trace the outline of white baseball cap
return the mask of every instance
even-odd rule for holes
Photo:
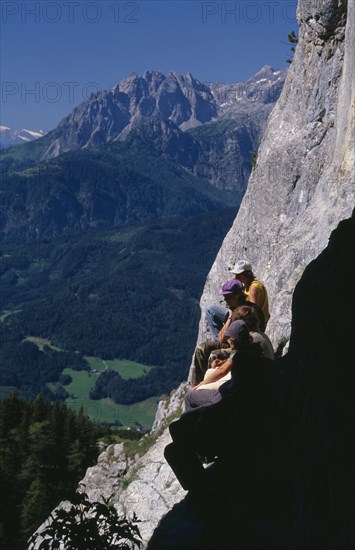
[[[245,271],[252,271],[252,267],[250,263],[246,260],[240,260],[235,263],[234,267],[231,271],[231,273],[236,274],[240,274],[244,272]]]

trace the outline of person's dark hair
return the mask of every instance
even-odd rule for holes
[[[249,331],[258,331],[260,327],[260,320],[257,314],[256,309],[250,306],[246,305],[241,305],[234,310],[232,314],[232,321],[240,319],[244,321],[247,324]]]
[[[250,284],[255,278],[255,277],[252,271],[248,270],[244,271],[243,273],[247,278]]]
[[[238,308],[239,307],[245,304],[247,300],[246,296],[243,291],[239,296],[239,304]]]

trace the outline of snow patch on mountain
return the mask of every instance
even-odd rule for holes
[[[0,124],[0,149],[4,149],[14,145],[25,143],[43,137],[48,132],[44,130],[29,130],[25,129],[17,130],[11,128]]]

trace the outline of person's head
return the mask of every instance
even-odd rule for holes
[[[260,320],[255,309],[257,308],[246,305],[243,305],[236,308],[233,312],[232,316],[232,320],[243,320],[247,324],[249,331],[258,331],[260,328]]]
[[[245,302],[245,295],[243,291],[243,285],[240,280],[232,279],[225,282],[222,286],[221,291],[228,308],[234,309],[240,305]]]
[[[249,332],[247,324],[242,320],[237,320],[232,322],[226,331],[225,336],[233,349],[237,349],[239,350],[243,349],[247,349],[252,342],[252,338]]]
[[[231,273],[234,275],[235,279],[240,281],[244,284],[249,285],[254,278],[255,278],[253,272],[251,264],[246,260],[241,259],[237,261],[234,266],[231,270]]]

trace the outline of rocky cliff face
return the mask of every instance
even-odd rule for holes
[[[190,493],[162,518],[147,546],[148,550],[171,550],[230,548],[262,550],[299,550],[303,549],[346,550],[353,548],[353,507],[354,457],[351,443],[353,438],[353,383],[352,350],[345,349],[344,326],[352,326],[354,295],[350,298],[341,320],[337,317],[324,299],[338,274],[340,265],[344,265],[353,253],[355,241],[355,210],[352,218],[342,221],[332,234],[327,248],[308,265],[295,289],[292,310],[292,328],[289,353],[274,363],[277,394],[272,422],[262,438],[259,433],[257,458],[251,470],[245,464],[243,469],[238,469],[238,447],[236,441],[236,453],[228,468],[217,463],[205,471],[206,486],[210,488],[214,482],[217,488],[213,494]],[[255,445],[252,434],[248,433],[249,445]],[[239,435],[238,420],[236,420],[235,432],[237,440]]]
[[[331,231],[341,219],[350,215],[354,200],[354,91],[351,84],[354,80],[354,7],[353,2],[330,0],[321,3],[311,0],[301,0],[298,7],[299,31],[299,43],[281,95],[271,115],[259,150],[257,164],[249,180],[246,193],[234,224],[225,239],[207,280],[201,303],[202,312],[207,303],[219,301],[220,283],[229,278],[228,269],[237,259],[247,257],[252,264],[256,274],[267,285],[271,306],[271,318],[267,330],[275,345],[284,337],[290,337],[291,301],[293,290],[305,267],[326,245]],[[207,335],[205,321],[202,316],[199,337],[202,341]]]
[[[267,285],[270,297],[272,316],[268,331],[275,344],[283,337],[289,338],[291,327],[291,302],[294,289],[305,268],[327,245],[331,232],[341,220],[350,216],[354,203],[354,98],[352,87],[354,80],[354,66],[351,61],[355,49],[354,4],[332,0],[320,4],[314,0],[301,0],[298,7],[299,29],[299,43],[280,98],[269,118],[269,123],[258,153],[258,163],[251,177],[235,223],[226,238],[208,277],[201,301],[202,311],[207,303],[219,300],[220,283],[228,277],[228,269],[237,258],[247,256],[255,267],[255,272]],[[150,549],[163,548],[167,539],[172,548],[197,548],[191,533],[201,533],[206,527],[206,519],[215,520],[207,515],[203,518],[198,508],[180,502],[174,509],[173,514],[161,531],[152,540]],[[180,495],[166,488],[164,499],[170,506],[178,502]],[[302,394],[291,398],[299,403],[293,413],[302,417],[302,407],[308,408]],[[293,364],[298,386],[302,386],[301,359]],[[173,524],[186,527],[185,538],[173,543],[178,533]],[[274,538],[272,548],[285,548],[282,529],[278,531],[279,542]],[[208,336],[203,315],[200,324],[199,340],[203,340]],[[308,437],[301,428],[297,434],[293,431],[295,448],[299,443],[299,437]],[[308,304],[302,300],[302,316],[308,316]],[[147,485],[144,497],[148,503],[152,489]],[[247,538],[253,530],[252,525],[242,533]],[[314,281],[316,287],[323,274],[321,269]],[[316,320],[314,327],[320,324],[318,314],[312,310]],[[150,527],[157,517],[152,509]],[[307,296],[311,299],[313,289],[310,285]],[[308,362],[312,355],[312,348],[308,348]],[[300,545],[295,539],[294,548],[307,547]],[[302,509],[302,494],[297,505]],[[265,530],[260,536],[265,545]],[[312,498],[312,487],[306,500]],[[335,453],[334,441],[329,445]],[[214,533],[214,542],[218,541],[218,534]],[[329,279],[329,286],[338,283]],[[124,491],[119,499],[124,503]],[[328,384],[328,397],[332,387]],[[156,477],[150,481],[152,488]],[[346,254],[351,255],[351,246]],[[338,265],[335,257],[333,266]]]

